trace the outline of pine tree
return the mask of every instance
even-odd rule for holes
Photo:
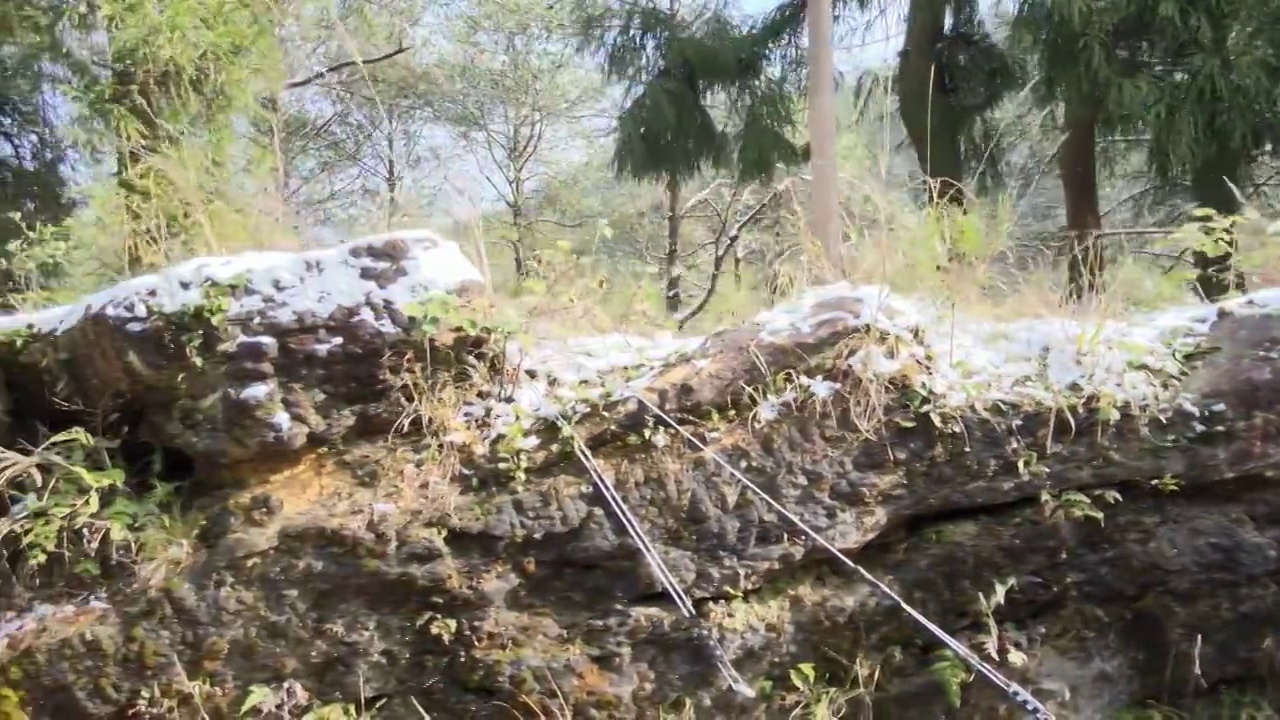
[[[669,313],[681,310],[679,274],[675,264],[680,254],[680,195],[683,184],[705,170],[731,171],[742,182],[768,178],[780,168],[803,161],[802,149],[789,138],[797,120],[796,77],[786,71],[794,66],[769,67],[771,47],[751,28],[735,19],[724,7],[713,5],[685,14],[674,3],[664,8],[648,5],[581,9],[579,31],[585,46],[603,58],[605,76],[624,85],[629,99],[618,118],[612,166],[619,177],[663,183],[667,206],[666,303]],[[713,114],[710,104],[718,99],[728,104],[728,118],[720,119]]]
[[[1151,138],[1148,160],[1153,173],[1161,180],[1187,179],[1195,204],[1226,216],[1238,215],[1242,208],[1235,188],[1242,188],[1254,163],[1280,140],[1280,126],[1275,119],[1280,111],[1280,7],[1237,0],[1167,0],[1149,5],[1148,46],[1155,61],[1148,64],[1149,95],[1142,121]],[[1245,291],[1244,275],[1234,268],[1235,239],[1229,236],[1222,244],[1210,243],[1191,254],[1198,271],[1194,284],[1204,299],[1217,300],[1232,290]]]

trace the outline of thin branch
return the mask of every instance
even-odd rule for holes
[[[568,229],[574,229],[583,227],[586,222],[582,220],[570,222],[562,221],[550,218],[544,218],[540,217],[532,221],[534,223],[545,223]]]
[[[1142,196],[1161,189],[1160,185],[1150,185],[1129,194],[1115,202],[1112,206],[1102,213],[1100,217],[1105,218],[1118,208],[1127,203],[1133,201]]]
[[[1185,263],[1194,268],[1196,267],[1195,263],[1186,257],[1185,258],[1186,250],[1176,253],[1170,253],[1154,251],[1136,249],[1129,251],[1134,254],[1173,260],[1169,267],[1164,270],[1164,274],[1168,274],[1178,267],[1179,263]]]
[[[727,236],[725,244],[715,254],[707,287],[700,301],[677,321],[677,329],[681,331],[698,315],[707,307],[718,286],[718,281],[722,274],[725,260],[738,243],[745,229],[754,223],[777,196],[790,185],[790,181],[784,181],[777,186],[743,218],[737,222]]]
[[[1179,233],[1179,228],[1166,228],[1150,227],[1148,228],[1108,229],[1090,230],[1089,234],[1095,237],[1126,236],[1149,236],[1172,235]],[[1067,229],[1061,229],[1047,232],[1046,235],[1055,236],[1072,236],[1077,235],[1078,231]]]
[[[308,86],[332,74],[357,66],[368,66],[387,61],[411,50],[409,46],[402,45],[396,49],[379,56],[366,59],[354,58],[340,62],[322,69],[306,77],[287,81],[282,88],[286,91],[297,89]]]
[[[711,183],[704,189],[693,197],[684,205],[679,214],[681,218],[688,218],[691,210],[700,203],[705,201],[712,192],[728,182],[723,179],[717,179]]]
[[[1131,228],[1129,229],[1097,230],[1091,233],[1098,237],[1121,236],[1127,236],[1131,235],[1144,236],[1172,235],[1177,233],[1177,228]],[[1071,231],[1062,231],[1062,234],[1070,235]]]
[[[677,320],[677,330],[681,331],[708,306],[718,286],[718,281],[722,274],[724,262],[727,257],[740,238],[740,234],[730,235],[727,241],[714,257],[707,288],[702,297],[697,304]]]

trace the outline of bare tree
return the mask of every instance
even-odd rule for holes
[[[276,186],[281,197],[300,214],[324,225],[349,218],[365,225],[375,216],[377,224],[389,229],[400,220],[407,203],[430,201],[439,188],[434,173],[420,173],[420,168],[433,168],[445,141],[415,89],[423,82],[417,51],[405,44],[404,21],[425,14],[420,0],[396,0],[373,13],[361,5],[339,5],[329,9],[302,4],[295,8],[297,24],[279,31],[293,74],[277,95],[263,99],[275,118],[269,131],[277,166]]]
[[[707,190],[695,197],[692,207],[686,205],[686,215],[700,207],[708,211],[712,222],[712,236],[688,255],[710,253],[709,275],[701,298],[688,311],[677,317],[677,327],[682,330],[708,306],[717,290],[725,269],[726,260],[733,258],[733,274],[740,283],[741,250],[745,232],[763,220],[770,209],[776,207],[781,196],[791,185],[794,179],[788,178],[771,187],[746,186],[724,182],[713,183]],[[722,191],[718,197],[713,191],[718,189]]]
[[[433,167],[445,140],[439,128],[432,125],[427,110],[402,88],[415,85],[420,74],[408,63],[398,68],[385,69],[376,76],[354,78],[346,82],[320,87],[307,99],[308,113],[297,113],[286,143],[289,173],[283,177],[285,196],[294,206],[302,206],[316,216],[330,219],[336,214],[349,214],[355,205],[362,214],[374,214],[387,230],[401,218],[406,202],[429,200],[438,189],[430,176],[417,173],[422,167]]]
[[[532,215],[535,190],[552,176],[557,160],[573,155],[574,130],[585,129],[582,118],[600,96],[599,76],[583,66],[569,38],[565,36],[564,9],[535,0],[465,0],[450,14],[441,53],[431,61],[423,86],[434,114],[456,136],[486,186],[505,207],[510,231],[505,239],[512,252],[517,280],[527,279],[535,269],[532,252],[535,227],[541,219]]]

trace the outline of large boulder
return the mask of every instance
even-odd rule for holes
[[[404,346],[393,322],[360,358],[281,350],[270,373],[299,398],[331,397],[346,362],[368,362],[367,388],[351,388],[306,428],[320,439],[283,443],[261,432],[235,435],[219,414],[202,431],[163,433],[171,415],[165,403],[140,401],[154,441],[262,460],[233,487],[210,490],[196,502],[203,526],[161,578],[100,583],[90,601],[47,587],[22,592],[0,624],[0,699],[34,717],[234,717],[249,699],[251,717],[341,701],[388,718],[591,717],[785,717],[797,707],[849,717],[1019,717],[1008,696],[943,653],[940,639],[840,558],[848,558],[1065,718],[1117,717],[1126,709],[1164,707],[1196,717],[1233,717],[1280,702],[1268,678],[1276,658],[1280,559],[1280,402],[1280,291],[1108,321],[1054,318],[992,324],[873,288],[838,285],[816,289],[745,324],[701,338],[612,336],[522,347],[505,342],[504,365],[436,379],[431,397],[414,396],[428,422],[369,432],[358,422],[326,435],[331,419],[404,399],[378,353]],[[586,468],[600,466],[700,616],[684,619]],[[346,347],[365,347],[377,320],[331,308],[320,323]],[[198,369],[208,398],[220,382],[242,393],[233,356],[211,342]],[[708,629],[755,695],[732,692],[719,672]],[[294,331],[261,323],[244,334],[274,336],[282,349]],[[418,299],[408,294],[377,301],[388,318]],[[164,383],[141,378],[117,385],[142,396]],[[134,338],[128,325],[102,320],[114,338]],[[60,372],[94,361],[85,347]],[[743,477],[787,511],[789,518],[742,481]],[[487,339],[449,357],[473,357]]]
[[[25,421],[84,422],[87,415],[118,416],[143,438],[211,463],[234,463],[341,440],[352,432],[363,436],[391,428],[401,409],[389,401],[403,381],[399,372],[409,360],[446,368],[483,356],[484,334],[423,333],[423,325],[448,320],[453,309],[483,289],[482,276],[454,244],[425,231],[400,231],[362,238],[334,247],[302,252],[256,252],[227,257],[197,258],[155,274],[134,278],[70,305],[0,318],[0,363],[10,404],[19,406]]]

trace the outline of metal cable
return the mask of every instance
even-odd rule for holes
[[[940,628],[909,604],[890,588],[848,557],[800,519],[771,497],[736,468],[710,449],[649,400],[634,392],[627,394],[637,400],[710,457],[775,510],[847,566],[882,592],[945,645],[959,656],[977,673],[983,676],[1003,691],[1035,720],[1054,720],[1053,714],[1026,690],[1002,675],[963,644]]]
[[[556,420],[572,443],[575,454],[587,469],[594,482],[648,562],[665,590],[672,598],[684,616],[694,620],[698,626],[696,632],[698,638],[704,641],[712,652],[718,669],[735,691],[749,698],[754,698],[756,693],[733,667],[722,645],[698,615],[692,601],[679,585],[634,515],[605,475],[586,446],[563,418],[557,415]]]

